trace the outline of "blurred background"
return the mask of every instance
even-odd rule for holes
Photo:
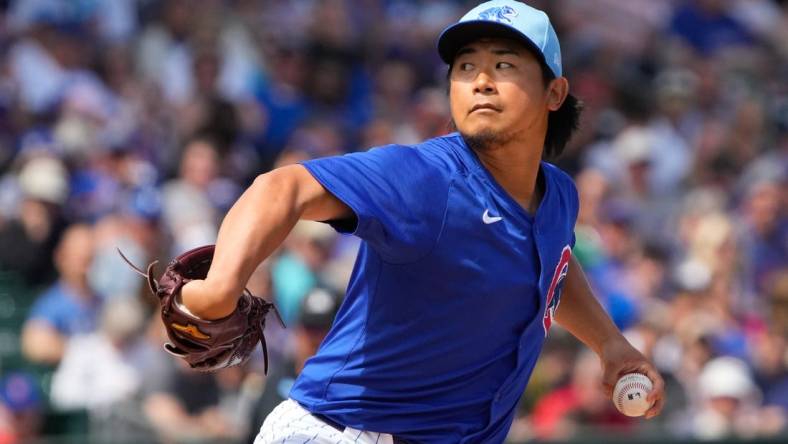
[[[436,36],[477,2],[453,0],[0,0],[0,443],[249,443],[269,410],[285,395],[305,360],[319,345],[342,298],[358,242],[317,223],[300,223],[278,251],[259,267],[249,285],[253,292],[277,302],[289,329],[268,322],[271,373],[264,378],[261,355],[247,365],[213,374],[193,373],[161,350],[165,335],[144,282],[117,257],[116,246],[138,265],[169,258],[191,247],[213,242],[223,214],[255,176],[280,165],[392,143],[409,144],[448,132],[446,69],[435,53]],[[785,441],[788,437],[788,242],[786,179],[788,172],[788,0],[553,0],[527,2],[548,11],[561,39],[571,90],[587,104],[581,128],[558,164],[575,177],[581,198],[576,251],[603,305],[632,342],[655,362],[667,380],[668,403],[661,417],[649,422],[619,415],[599,389],[600,371],[596,357],[559,328],[553,330],[511,428],[510,441],[614,442]]]

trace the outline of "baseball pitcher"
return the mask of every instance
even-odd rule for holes
[[[241,363],[262,336],[261,321],[270,307],[243,291],[255,267],[276,249],[299,219],[322,221],[363,240],[345,298],[333,326],[316,355],[307,361],[288,398],[266,418],[255,443],[503,443],[552,321],[559,323],[598,354],[604,368],[604,389],[610,394],[617,378],[625,373],[644,373],[653,383],[647,417],[657,416],[663,406],[663,381],[653,366],[626,341],[597,302],[572,251],[579,196],[570,177],[546,161],[560,154],[577,124],[580,108],[563,76],[559,41],[546,13],[513,0],[492,0],[476,7],[439,35],[439,56],[447,63],[451,114],[456,132],[412,146],[390,145],[348,155],[312,160],[261,174],[232,207],[221,225],[215,249],[201,250],[171,264],[165,284],[152,284],[166,300],[170,336],[180,341],[167,347],[197,368],[209,369]]]

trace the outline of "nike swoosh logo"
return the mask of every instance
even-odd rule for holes
[[[502,217],[495,216],[491,216],[489,215],[489,211],[490,210],[486,209],[483,214],[482,218],[484,223],[486,224],[490,224],[498,222],[502,220]]]
[[[176,323],[172,323],[171,326],[175,329],[195,338],[203,340],[210,339],[210,336],[204,333],[198,329],[198,327],[192,324],[187,324],[186,326]]]

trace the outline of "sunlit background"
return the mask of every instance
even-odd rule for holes
[[[249,288],[279,305],[289,329],[268,325],[272,372],[265,378],[259,353],[246,366],[208,375],[193,373],[161,350],[165,335],[146,285],[117,257],[116,246],[138,265],[167,260],[188,248],[213,242],[223,214],[255,176],[279,165],[391,143],[411,144],[449,131],[445,70],[434,49],[438,33],[477,2],[454,0],[0,0],[0,443],[248,443],[327,330],[351,270],[358,241],[315,223],[299,224],[282,247],[257,270]],[[668,403],[661,417],[648,421],[622,417],[601,392],[598,359],[560,328],[554,328],[518,410],[510,441],[613,442],[777,441],[788,439],[788,226],[786,216],[788,164],[788,0],[548,0],[527,2],[548,11],[559,34],[572,91],[587,104],[582,127],[558,164],[575,177],[581,200],[575,253],[587,271],[600,301],[634,345],[653,359],[667,380]]]

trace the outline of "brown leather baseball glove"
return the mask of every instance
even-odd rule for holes
[[[280,322],[284,326],[278,312],[273,304],[253,295],[246,289],[238,302],[236,310],[226,317],[216,320],[203,320],[192,315],[180,302],[180,290],[188,281],[206,278],[214,253],[214,245],[208,245],[190,250],[173,259],[167,266],[163,274],[157,281],[154,276],[154,262],[150,264],[145,272],[135,266],[119,251],[124,260],[140,274],[147,278],[151,290],[159,299],[162,317],[170,342],[164,344],[165,350],[175,356],[182,358],[193,368],[200,371],[212,371],[245,363],[256,347],[258,342],[262,343],[266,374],[268,367],[267,348],[264,335],[264,329],[267,314],[272,308]]]

